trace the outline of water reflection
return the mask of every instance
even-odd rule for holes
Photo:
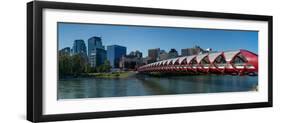
[[[254,90],[258,83],[258,76],[234,76],[226,75],[222,76],[218,75],[187,76],[161,77],[153,77],[145,75],[139,75],[124,79],[111,79],[89,78],[77,78],[73,79],[61,80],[58,83],[58,99],[66,99],[85,98],[108,97],[136,96],[151,95],[181,94],[202,93],[227,92],[231,92],[250,91]]]

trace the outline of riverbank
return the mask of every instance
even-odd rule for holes
[[[124,72],[118,72],[102,73],[85,73],[81,75],[84,77],[89,77],[102,78],[111,79],[115,79],[120,78],[118,79],[127,78],[136,74],[135,72],[131,71],[126,71]]]

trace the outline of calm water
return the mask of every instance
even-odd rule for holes
[[[153,95],[183,94],[200,93],[228,92],[253,91],[256,87],[258,83],[258,76],[242,76],[220,75],[209,75],[187,76],[163,77],[155,77],[144,75],[137,75],[137,76],[124,79],[108,79],[86,78],[79,78],[63,80],[59,80],[58,93],[58,99],[66,99],[85,98],[108,97],[134,96]]]

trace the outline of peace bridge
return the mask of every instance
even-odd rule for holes
[[[152,63],[142,66],[137,69],[139,73],[150,73],[154,72],[165,73],[175,73],[198,74],[206,74],[210,73],[215,74],[221,74],[244,75],[257,75],[258,71],[258,55],[247,50],[241,49],[239,50],[231,51],[215,52],[196,55],[179,57],[171,59],[164,60]]]

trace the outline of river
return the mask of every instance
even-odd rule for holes
[[[137,75],[126,78],[118,79],[89,78],[77,78],[58,80],[58,99],[68,99],[87,98],[110,97],[136,96],[155,95],[183,94],[204,93],[232,92],[253,91],[257,91],[258,80],[258,76],[242,76],[220,75],[208,75],[184,76],[162,77],[154,77],[147,75]]]

